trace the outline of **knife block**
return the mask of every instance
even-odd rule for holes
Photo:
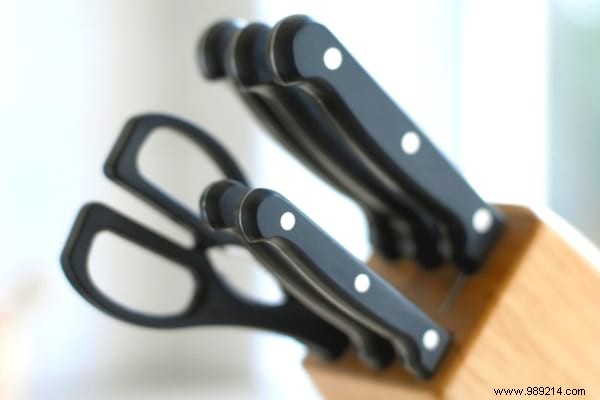
[[[587,396],[600,397],[600,274],[597,268],[577,250],[577,241],[569,240],[559,231],[553,229],[529,209],[512,206],[503,206],[507,221],[505,231],[480,271],[464,280],[460,290],[455,292],[454,300],[441,312],[440,306],[459,275],[451,265],[428,272],[408,262],[401,262],[396,265],[386,264],[375,255],[371,260],[371,266],[403,293],[454,334],[451,350],[434,378],[428,381],[418,380],[397,365],[382,371],[371,371],[349,353],[335,362],[328,362],[309,354],[304,363],[306,369],[326,399],[471,399],[494,398],[494,389],[538,387],[561,388],[564,396],[566,389],[584,389]]]

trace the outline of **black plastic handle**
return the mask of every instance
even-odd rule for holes
[[[242,22],[230,19],[220,21],[214,24],[202,34],[198,42],[196,50],[196,57],[201,74],[208,80],[214,80],[223,78],[226,74],[223,59],[230,40],[241,28]]]
[[[233,81],[233,86],[236,92],[252,112],[260,124],[266,127],[275,140],[313,172],[329,183],[333,187],[344,192],[336,177],[320,165],[323,160],[315,157],[303,148],[296,138],[289,134],[288,127],[259,96],[254,95],[245,88],[245,80],[246,68],[238,69],[234,58],[240,41],[245,41],[249,32],[257,32],[262,30],[262,24],[251,24],[245,27],[246,34],[241,35],[242,28],[238,22],[231,20],[219,22],[213,25],[203,33],[198,43],[197,50],[197,57],[201,73],[207,80],[218,80],[230,76]],[[390,222],[388,217],[377,212],[365,211],[370,228],[371,242],[382,257],[393,260],[404,257],[407,253],[406,248],[407,243],[404,231],[396,229]],[[256,52],[252,51],[249,56],[255,63],[265,64]]]
[[[198,244],[205,247],[215,244],[235,243],[234,239],[222,232],[216,233],[209,229],[197,214],[166,193],[140,173],[137,162],[139,154],[144,144],[151,134],[162,128],[166,127],[188,138],[204,152],[209,159],[216,164],[225,178],[247,183],[245,176],[233,158],[223,146],[206,132],[200,128],[180,118],[164,114],[143,114],[129,119],[121,132],[104,165],[104,171],[106,176],[124,188],[151,205],[179,224],[195,233]],[[198,187],[199,193],[204,188]]]
[[[160,235],[142,226],[104,205],[96,203],[91,203],[81,208],[61,256],[61,261],[65,274],[76,290],[88,301],[106,313],[119,319],[139,325],[161,328],[178,327],[190,325],[190,312],[201,299],[199,288],[203,286],[209,272],[205,267],[208,263],[206,257],[201,253],[184,249]],[[190,272],[194,280],[195,291],[192,302],[185,311],[177,315],[169,316],[153,316],[130,309],[121,305],[102,292],[94,283],[91,277],[89,267],[89,259],[95,236],[104,231],[111,232],[128,241],[175,262],[177,266],[184,268]]]
[[[265,243],[279,248],[293,263],[301,274],[324,296],[345,312],[392,342],[397,352],[403,356],[405,366],[420,377],[431,377],[439,366],[450,344],[451,339],[447,331],[427,316],[424,312],[391,286],[375,272],[355,258],[288,201],[275,192],[264,189],[255,189],[245,196],[239,211],[239,222],[241,231],[250,243]]]
[[[301,91],[274,84],[266,53],[270,29],[266,24],[253,23],[242,28],[232,21],[228,23],[220,22],[210,27],[201,37],[198,54],[200,65],[211,65],[211,69],[201,68],[204,77],[211,80],[230,77],[238,94],[257,118],[277,141],[306,166],[332,186],[357,201],[366,214],[370,227],[371,242],[380,255],[387,259],[396,259],[404,257],[415,257],[423,266],[438,266],[445,258],[440,253],[440,234],[434,221],[423,212],[419,213],[415,204],[389,190],[379,182],[378,177],[370,174],[336,133],[334,127],[324,119],[315,104],[311,104],[311,98]]]
[[[293,298],[287,295],[282,304],[270,305],[253,302],[240,295],[222,281],[212,268],[203,251],[184,249],[160,235],[101,204],[93,203],[83,207],[78,216],[61,255],[61,262],[65,274],[72,285],[83,298],[104,312],[118,319],[138,325],[156,328],[172,328],[211,325],[228,325],[250,327],[265,329],[293,337],[305,343],[322,355],[332,358],[338,357],[346,348],[347,340],[343,334],[316,316]],[[182,313],[166,316],[154,316],[128,308],[111,299],[95,285],[90,275],[89,258],[95,236],[102,231],[109,231],[150,251],[174,262],[191,273],[195,284],[195,292],[188,307]]]
[[[485,203],[424,134],[375,82],[328,29],[304,16],[291,16],[279,22],[270,35],[269,50],[272,66],[280,83],[299,85],[305,90],[326,103],[331,113],[341,125],[348,141],[365,162],[388,176],[441,219],[448,227],[453,246],[454,260],[464,272],[472,272],[482,263],[502,230],[502,216],[498,210]]]
[[[246,92],[261,101],[272,113],[284,128],[285,136],[291,137],[304,152],[312,156],[316,169],[338,188],[356,201],[369,216],[371,225],[378,228],[374,233],[381,235],[375,243],[383,243],[387,249],[389,240],[395,240],[398,246],[404,246],[400,254],[405,252],[406,244],[411,242],[416,251],[407,253],[414,257],[422,266],[433,267],[438,266],[445,260],[440,243],[443,239],[436,221],[415,202],[403,193],[391,191],[380,178],[365,166],[343,139],[339,132],[339,128],[328,116],[327,110],[317,101],[301,89],[293,86],[282,86],[274,82],[275,77],[267,61],[268,39],[271,29],[265,24],[250,24],[244,28],[232,39],[228,57],[230,74],[241,84]],[[386,240],[384,232],[389,236]]]
[[[274,275],[287,291],[314,313],[344,333],[349,339],[360,358],[373,368],[382,368],[390,364],[395,358],[394,350],[391,343],[338,310],[335,306],[322,297],[290,264],[290,260],[273,247],[262,243],[245,243],[247,247],[261,263]],[[242,238],[237,222],[239,206],[250,189],[234,181],[221,181],[213,184],[206,189],[201,199],[201,209],[210,225],[216,229],[226,229]]]

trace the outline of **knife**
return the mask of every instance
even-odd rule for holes
[[[440,232],[434,221],[398,193],[393,193],[365,168],[344,143],[336,137],[333,126],[319,116],[318,111],[310,102],[310,98],[299,91],[289,93],[285,88],[273,84],[271,78],[272,74],[266,62],[266,49],[269,27],[263,24],[251,24],[233,34],[230,27],[226,28],[221,24],[216,24],[204,34],[199,52],[204,60],[200,64],[219,64],[214,60],[220,57],[225,65],[219,69],[232,78],[236,91],[262,123],[266,125],[272,136],[298,159],[331,185],[355,200],[365,212],[370,225],[371,241],[379,252],[386,258],[391,259],[406,256],[417,259],[424,266],[438,266],[443,260]],[[214,75],[204,75],[214,80]],[[228,39],[230,45],[224,46]]]
[[[299,88],[280,86],[273,81],[273,73],[267,62],[267,46],[270,29],[266,24],[257,24],[246,25],[231,41],[226,59],[226,69],[233,80],[243,87],[245,92],[261,101],[281,123],[286,129],[286,134],[294,139],[305,152],[311,154],[319,163],[318,168],[334,178],[341,190],[357,201],[363,208],[372,214],[384,216],[394,227],[401,223],[401,229],[409,229],[409,237],[415,248],[415,258],[423,265],[429,267],[440,265],[444,260],[441,243],[442,238],[437,223],[413,201],[399,192],[393,192],[354,155],[352,150],[341,138],[336,127],[328,118],[324,117],[325,113],[312,98]]]
[[[293,261],[290,265],[323,296],[328,299],[340,309],[390,341],[408,369],[417,376],[423,378],[430,378],[439,367],[452,341],[449,333],[372,270],[354,257],[287,200],[277,193],[266,189],[254,189],[244,196],[235,222],[248,243],[260,243],[275,247]]]
[[[245,175],[226,149],[213,139],[211,135],[191,123],[172,116],[160,114],[145,114],[129,119],[105,162],[105,172],[110,178],[148,203],[172,218],[181,225],[194,231],[196,243],[193,250],[200,252],[210,247],[226,244],[240,244],[239,237],[226,230],[213,230],[207,223],[203,215],[198,215],[190,211],[174,198],[163,192],[140,173],[136,162],[146,140],[161,127],[168,127],[189,138],[205,152],[207,157],[214,162],[225,178],[247,183]],[[324,300],[311,294],[310,287],[305,288],[299,285],[286,285],[293,289],[297,299],[302,296],[310,298],[310,311],[319,316],[325,315],[331,326],[344,328],[343,334],[350,337],[364,360],[373,367],[381,368],[391,361],[390,351],[391,345],[363,328],[352,321],[344,322],[344,316],[337,317]],[[204,265],[202,269],[210,269],[210,265]],[[336,350],[343,344],[336,344]],[[327,335],[327,329],[321,333]],[[287,278],[293,282],[292,278]]]
[[[372,368],[380,369],[389,365],[395,358],[394,350],[390,342],[340,311],[323,297],[290,266],[290,260],[271,246],[267,244],[257,243],[250,244],[240,239],[253,254],[278,280],[284,288],[315,314],[330,324],[346,334],[360,358]],[[207,187],[201,199],[201,213],[215,230],[225,230],[242,238],[241,234],[235,222],[240,204],[250,189],[238,182],[224,180],[215,183]]]
[[[256,118],[269,132],[273,138],[297,159],[314,173],[333,187],[347,194],[338,179],[321,166],[322,161],[316,158],[299,143],[296,137],[290,135],[287,128],[260,97],[247,92],[239,81],[234,80],[233,88]],[[213,80],[222,79],[233,73],[231,68],[227,68],[226,61],[231,43],[235,41],[241,30],[238,21],[229,20],[216,23],[205,32],[199,41],[197,52],[201,72],[206,79]],[[407,234],[407,228],[399,221],[391,221],[389,217],[378,212],[365,209],[365,213],[369,224],[370,240],[374,247],[384,258],[392,260],[400,258],[411,252],[411,239]]]
[[[503,217],[497,209],[485,203],[450,163],[434,146],[424,134],[375,82],[327,28],[304,16],[292,16],[282,20],[274,27],[269,38],[268,51],[272,67],[280,84],[296,86],[325,104],[330,114],[342,128],[344,138],[366,164],[388,177],[447,225],[452,245],[453,259],[462,271],[469,273],[477,270],[499,237],[503,226]]]

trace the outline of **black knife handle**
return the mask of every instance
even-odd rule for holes
[[[290,264],[290,260],[269,244],[256,242],[246,244],[251,253],[272,273],[288,292],[315,314],[342,332],[346,334],[360,358],[372,368],[379,369],[388,366],[395,358],[395,352],[390,342],[344,314],[318,293]],[[239,206],[250,189],[238,182],[230,181],[219,181],[206,188],[201,199],[201,210],[212,228],[219,230],[226,230],[237,235],[242,236],[237,223]]]
[[[257,79],[264,80],[272,75],[270,71],[266,71],[266,50],[269,28],[261,24],[249,24],[242,29],[237,21],[230,20],[216,23],[204,32],[197,47],[197,57],[201,72],[206,79],[215,80],[230,77],[236,92],[258,120],[268,131],[276,141],[314,173],[333,187],[351,197],[363,205],[369,226],[370,240],[379,255],[388,260],[396,260],[411,254],[411,241],[406,234],[406,230],[399,230],[391,217],[367,204],[364,208],[361,197],[356,197],[356,191],[363,193],[371,189],[372,184],[364,185],[351,184],[352,190],[348,191],[348,186],[334,174],[330,173],[325,166],[329,158],[317,157],[302,144],[297,135],[291,134],[289,122],[281,119],[264,99],[248,90],[249,81]],[[439,258],[436,251],[426,251],[435,240],[424,241],[427,246],[418,247],[423,262],[428,265],[439,265]],[[247,43],[243,43],[255,34],[262,34],[265,28],[264,43],[251,47],[249,52],[240,52],[239,47],[249,48]],[[237,62],[242,53],[248,62],[243,66]],[[255,51],[256,47],[264,47],[264,53]],[[280,106],[287,107],[287,103]]]
[[[424,134],[376,83],[327,28],[303,16],[292,16],[281,21],[272,31],[269,46],[272,65],[281,84],[298,84],[315,95],[323,97],[339,122],[345,127],[344,134],[364,160],[387,175],[429,209],[447,224],[453,245],[454,261],[466,272],[473,272],[482,263],[501,232],[503,223],[501,213],[493,207],[485,203],[450,163],[434,146]]]
[[[246,195],[239,210],[239,222],[242,233],[250,243],[262,242],[274,245],[287,255],[320,293],[346,312],[392,342],[397,352],[402,355],[406,367],[418,376],[426,378],[431,377],[439,366],[451,342],[449,333],[430,318],[420,309],[390,285],[376,273],[348,252],[288,201],[275,192],[264,189],[256,189]]]
[[[223,20],[214,24],[207,30],[203,34],[199,40],[196,49],[196,59],[202,75],[209,80],[215,80],[223,78],[226,74],[224,63],[222,61],[230,40],[240,29],[241,22],[234,20]]]
[[[311,157],[299,158],[333,185],[356,201],[369,216],[369,221],[374,234],[371,239],[382,248],[389,248],[386,243],[395,240],[398,245],[405,245],[400,253],[415,257],[420,264],[427,267],[436,267],[446,261],[440,250],[441,235],[437,221],[414,201],[398,191],[393,190],[356,157],[355,153],[337,132],[338,128],[331,120],[319,102],[300,88],[275,84],[273,73],[267,60],[268,40],[271,29],[266,24],[250,24],[242,29],[231,41],[227,56],[228,74],[242,85],[246,95],[271,111],[261,121],[274,117],[280,126],[279,133],[293,141],[298,151]],[[407,251],[410,245],[414,246],[415,251]]]

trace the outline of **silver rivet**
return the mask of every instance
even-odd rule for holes
[[[407,131],[402,137],[401,142],[402,148],[405,153],[410,155],[415,154],[420,150],[421,140],[418,134],[412,131]]]
[[[280,224],[282,229],[286,231],[289,231],[294,228],[296,220],[294,214],[288,211],[288,212],[283,213],[280,219]]]
[[[433,329],[429,329],[423,334],[422,338],[422,342],[425,349],[431,351],[435,350],[439,345],[440,343],[440,336],[438,332]]]
[[[324,52],[323,57],[323,61],[326,67],[330,70],[335,70],[339,68],[342,64],[343,58],[342,54],[340,50],[334,47],[330,47]]]
[[[364,293],[368,291],[370,287],[370,280],[369,276],[363,273],[357,275],[354,281],[354,286],[357,292],[362,293]]]
[[[487,209],[482,207],[475,211],[472,217],[472,224],[475,231],[481,234],[488,232],[491,227],[493,223],[493,218],[491,212]]]

